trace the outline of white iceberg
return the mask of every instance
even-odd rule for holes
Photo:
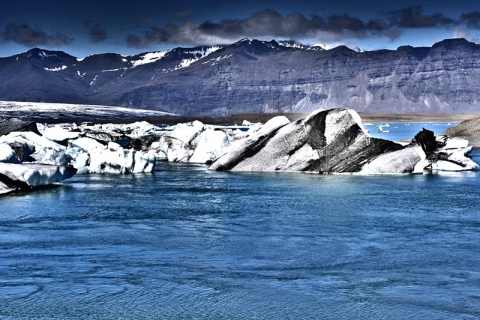
[[[42,136],[51,141],[58,142],[60,143],[69,140],[77,139],[79,137],[80,133],[81,132],[74,132],[68,131],[59,126],[55,126],[51,127],[45,127]]]
[[[416,145],[412,145],[399,150],[381,154],[363,166],[359,173],[362,174],[392,174],[415,173],[422,173],[426,165],[426,154],[420,146]]]
[[[67,152],[73,159],[72,165],[78,169],[82,173],[130,173],[153,172],[155,165],[155,155],[151,152],[147,152],[137,151],[129,149],[125,149],[116,143],[111,142],[106,146],[91,138],[81,138],[70,142]]]
[[[228,137],[225,132],[216,130],[207,129],[200,134],[198,138],[196,147],[192,155],[188,161],[194,163],[212,163],[226,152],[226,150],[230,144]]]
[[[67,165],[70,160],[65,154],[66,148],[58,143],[49,140],[33,132],[12,132],[7,135],[0,137],[0,143],[5,143],[5,144],[21,146],[23,155],[22,159],[18,159],[22,162],[29,161],[43,164],[62,165]]]
[[[199,121],[194,121],[194,122],[176,125],[172,131],[167,133],[161,137],[159,142],[160,150],[165,154],[168,161],[171,162],[187,162],[192,155],[197,145],[197,141],[195,140],[205,129],[205,125]]]
[[[18,190],[22,190],[37,186],[48,185],[67,179],[75,175],[76,171],[73,167],[32,164],[20,164],[0,163],[0,194]]]
[[[4,143],[0,143],[0,162],[7,163],[16,163],[16,164],[20,163],[20,162],[17,157],[15,151],[8,144]]]
[[[254,147],[262,144],[262,141],[267,141],[274,132],[290,123],[287,117],[283,116],[276,116],[268,121],[253,134],[243,139],[233,141],[227,149],[225,154],[215,161],[209,169],[214,170],[228,170],[240,162],[248,157],[248,153],[251,152]]]

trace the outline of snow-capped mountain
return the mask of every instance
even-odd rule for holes
[[[245,39],[229,45],[212,47],[178,48],[168,51],[146,52],[132,57],[111,53],[77,58],[60,51],[51,51],[36,48],[15,56],[0,59],[0,100],[114,105],[132,108],[156,110],[191,116],[220,116],[237,113],[258,112],[306,112],[320,108],[347,107],[362,111],[403,112],[477,112],[480,101],[480,46],[462,39],[445,40],[430,47],[415,48],[406,46],[394,50],[364,51],[357,49],[353,50],[344,46],[328,49],[321,45],[304,45],[291,41],[264,41]]]

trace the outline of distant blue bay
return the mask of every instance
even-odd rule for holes
[[[458,124],[458,122],[452,122],[448,123],[442,122],[437,123],[433,122],[424,122],[412,123],[368,123],[364,124],[366,129],[370,131],[369,133],[374,137],[379,138],[395,141],[404,141],[413,139],[416,133],[420,131],[424,128],[433,131],[435,135],[439,135],[449,128],[454,126]],[[378,132],[378,127],[381,125],[384,132]]]

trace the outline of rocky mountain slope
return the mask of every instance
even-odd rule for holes
[[[222,47],[179,48],[164,52],[153,52],[127,57],[116,54],[101,54],[79,59],[63,52],[34,49],[22,54],[0,59],[0,100],[113,105],[162,111],[191,116],[222,116],[241,113],[287,112],[307,112],[321,108],[345,107],[365,112],[421,112],[425,113],[480,112],[480,46],[463,39],[444,40],[430,47],[415,48],[407,46],[392,50],[358,52],[343,46],[328,50],[317,47],[307,47],[287,42],[245,40]]]

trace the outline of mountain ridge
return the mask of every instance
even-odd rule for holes
[[[479,113],[480,93],[480,46],[464,39],[447,39],[428,47],[402,46],[394,50],[360,51],[341,46],[327,50],[319,46],[307,46],[287,41],[265,41],[244,39],[230,45],[213,47],[175,48],[171,50],[147,52],[132,56],[124,56],[113,53],[96,54],[83,58],[77,58],[61,51],[53,51],[35,48],[11,57],[0,58],[0,100],[111,105],[168,112],[189,116],[222,116],[241,113],[268,113],[307,112],[317,109],[350,108],[363,112]]]

